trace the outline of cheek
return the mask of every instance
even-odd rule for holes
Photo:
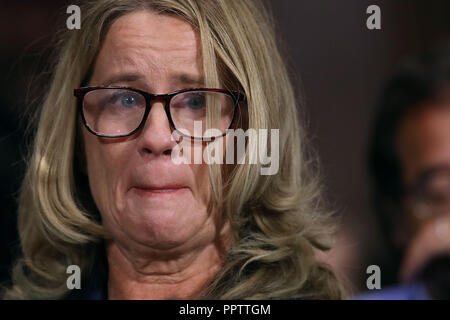
[[[191,163],[189,166],[189,170],[191,170],[192,174],[195,178],[195,185],[194,196],[197,200],[199,202],[206,206],[209,202],[211,193],[211,188],[209,176],[209,167],[205,160],[206,144],[199,144],[195,143],[190,147]],[[199,160],[201,154],[201,163],[195,165],[195,160]]]
[[[111,206],[114,205],[120,207],[125,205],[120,196],[120,187],[123,186],[123,179],[121,179],[126,166],[122,165],[126,162],[125,156],[131,154],[125,150],[120,150],[125,148],[120,144],[109,144],[101,143],[100,139],[88,133],[84,135],[85,141],[85,149],[87,170],[91,192],[95,202],[102,215],[106,212],[111,212]]]
[[[199,202],[206,206],[207,206],[210,198],[211,192],[209,177],[209,170],[207,164],[199,164],[197,165],[192,165],[190,166],[194,176],[196,177],[195,182],[195,196]]]

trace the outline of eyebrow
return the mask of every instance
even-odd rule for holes
[[[138,74],[129,73],[125,73],[123,74],[118,74],[111,77],[104,82],[104,85],[108,86],[118,82],[134,82],[139,80],[143,78],[143,76]]]
[[[205,81],[203,76],[197,77],[189,74],[181,73],[173,76],[173,82],[178,86],[203,86]],[[124,73],[122,74],[118,74],[111,77],[103,83],[108,86],[120,82],[135,82],[143,79],[144,77],[143,75],[136,73]]]
[[[178,83],[185,85],[198,86],[203,86],[205,82],[204,77],[200,76],[201,77],[197,77],[187,74],[177,74],[175,77]]]

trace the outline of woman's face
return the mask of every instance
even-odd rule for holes
[[[206,164],[197,165],[175,164],[171,159],[171,152],[176,144],[171,138],[171,130],[162,102],[154,102],[144,127],[137,133],[127,138],[109,139],[94,136],[85,129],[83,132],[87,162],[87,168],[92,195],[101,213],[104,225],[114,240],[127,244],[135,243],[146,247],[165,250],[186,247],[213,240],[217,233],[212,213],[206,209],[210,195],[208,169]],[[125,15],[114,22],[108,32],[96,61],[94,71],[89,85],[112,85],[132,87],[156,94],[169,93],[180,89],[203,86],[202,60],[198,35],[188,23],[174,16],[161,15],[148,11],[141,11]]]

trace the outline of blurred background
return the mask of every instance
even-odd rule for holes
[[[375,211],[371,195],[371,180],[367,170],[368,147],[376,111],[384,85],[400,61],[450,37],[450,0],[423,1],[419,0],[374,1],[358,0],[337,1],[333,0],[278,0],[266,1],[273,10],[281,42],[293,77],[297,79],[297,87],[303,94],[303,103],[312,142],[321,159],[326,194],[332,206],[342,217],[342,231],[335,249],[330,253],[329,262],[336,265],[341,276],[348,280],[356,293],[366,290],[367,266],[374,264],[381,266],[383,286],[396,282],[396,268],[391,265],[392,258]],[[52,58],[54,34],[66,26],[66,8],[77,1],[19,0],[0,3],[0,200],[0,282],[8,280],[11,263],[18,250],[16,224],[17,192],[24,170],[23,160],[29,141],[25,134],[29,111],[36,107],[51,71],[48,67]],[[381,8],[381,30],[367,30],[367,7],[374,4]]]

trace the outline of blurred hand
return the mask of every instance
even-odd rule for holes
[[[429,260],[439,255],[447,253],[450,255],[450,214],[441,215],[429,221],[420,229],[418,231],[408,247],[400,270],[400,277],[401,281],[406,281],[410,280],[419,273]]]

